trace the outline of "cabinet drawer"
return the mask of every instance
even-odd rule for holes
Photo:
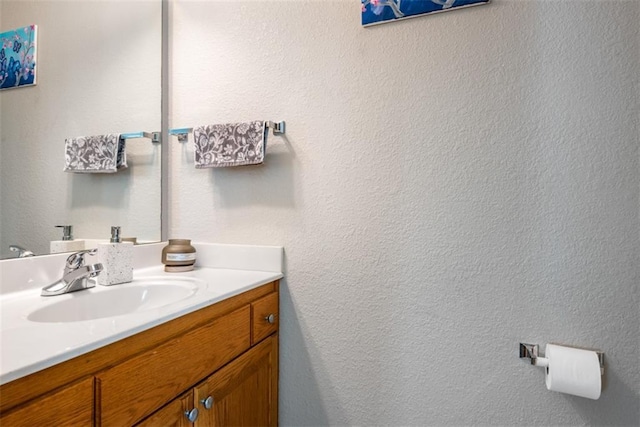
[[[59,426],[91,426],[93,421],[93,409],[94,381],[91,377],[52,394],[36,399],[31,403],[0,418],[0,425],[9,427],[54,425]]]
[[[116,426],[131,425],[140,420],[182,392],[250,347],[250,307],[246,306],[163,344],[154,349],[141,354],[97,375],[97,399],[96,403],[97,417],[102,426]]]
[[[279,320],[279,302],[278,293],[274,292],[259,299],[251,304],[251,310],[252,346],[278,330]]]

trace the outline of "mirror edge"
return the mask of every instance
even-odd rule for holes
[[[168,237],[168,218],[169,202],[168,198],[169,188],[169,153],[170,149],[169,144],[169,126],[168,122],[169,110],[169,0],[162,0],[162,27],[161,78],[161,139],[162,137],[161,161],[161,241],[167,241]]]

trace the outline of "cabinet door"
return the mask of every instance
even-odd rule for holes
[[[93,407],[94,381],[91,377],[47,396],[36,399],[29,404],[7,414],[3,414],[0,420],[0,425],[8,427],[27,426],[91,426],[93,422]]]
[[[193,410],[193,392],[189,391],[180,397],[175,399],[138,424],[137,427],[188,427],[192,425],[192,423],[188,418],[189,413]]]
[[[278,368],[278,335],[274,334],[221,369],[195,388],[195,402],[200,414],[196,425],[200,427],[219,426],[277,426],[277,390]]]

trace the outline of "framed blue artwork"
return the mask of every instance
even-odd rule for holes
[[[429,14],[488,3],[490,0],[361,0],[362,16],[362,25],[367,26],[420,16],[420,15]]]
[[[36,59],[37,25],[30,25],[20,28],[0,33],[0,89],[6,89],[36,84]]]

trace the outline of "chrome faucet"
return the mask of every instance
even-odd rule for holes
[[[90,249],[77,252],[71,255],[67,258],[62,278],[54,283],[43,288],[41,294],[43,296],[51,296],[64,294],[80,290],[91,288],[95,286],[95,281],[89,279],[97,276],[103,269],[102,263],[98,263],[90,265],[85,265],[85,256],[88,255],[94,256],[97,251],[96,249]]]
[[[18,256],[19,258],[26,257],[30,257],[35,255],[33,252],[17,245],[10,245],[9,248],[10,251],[18,252]]]

